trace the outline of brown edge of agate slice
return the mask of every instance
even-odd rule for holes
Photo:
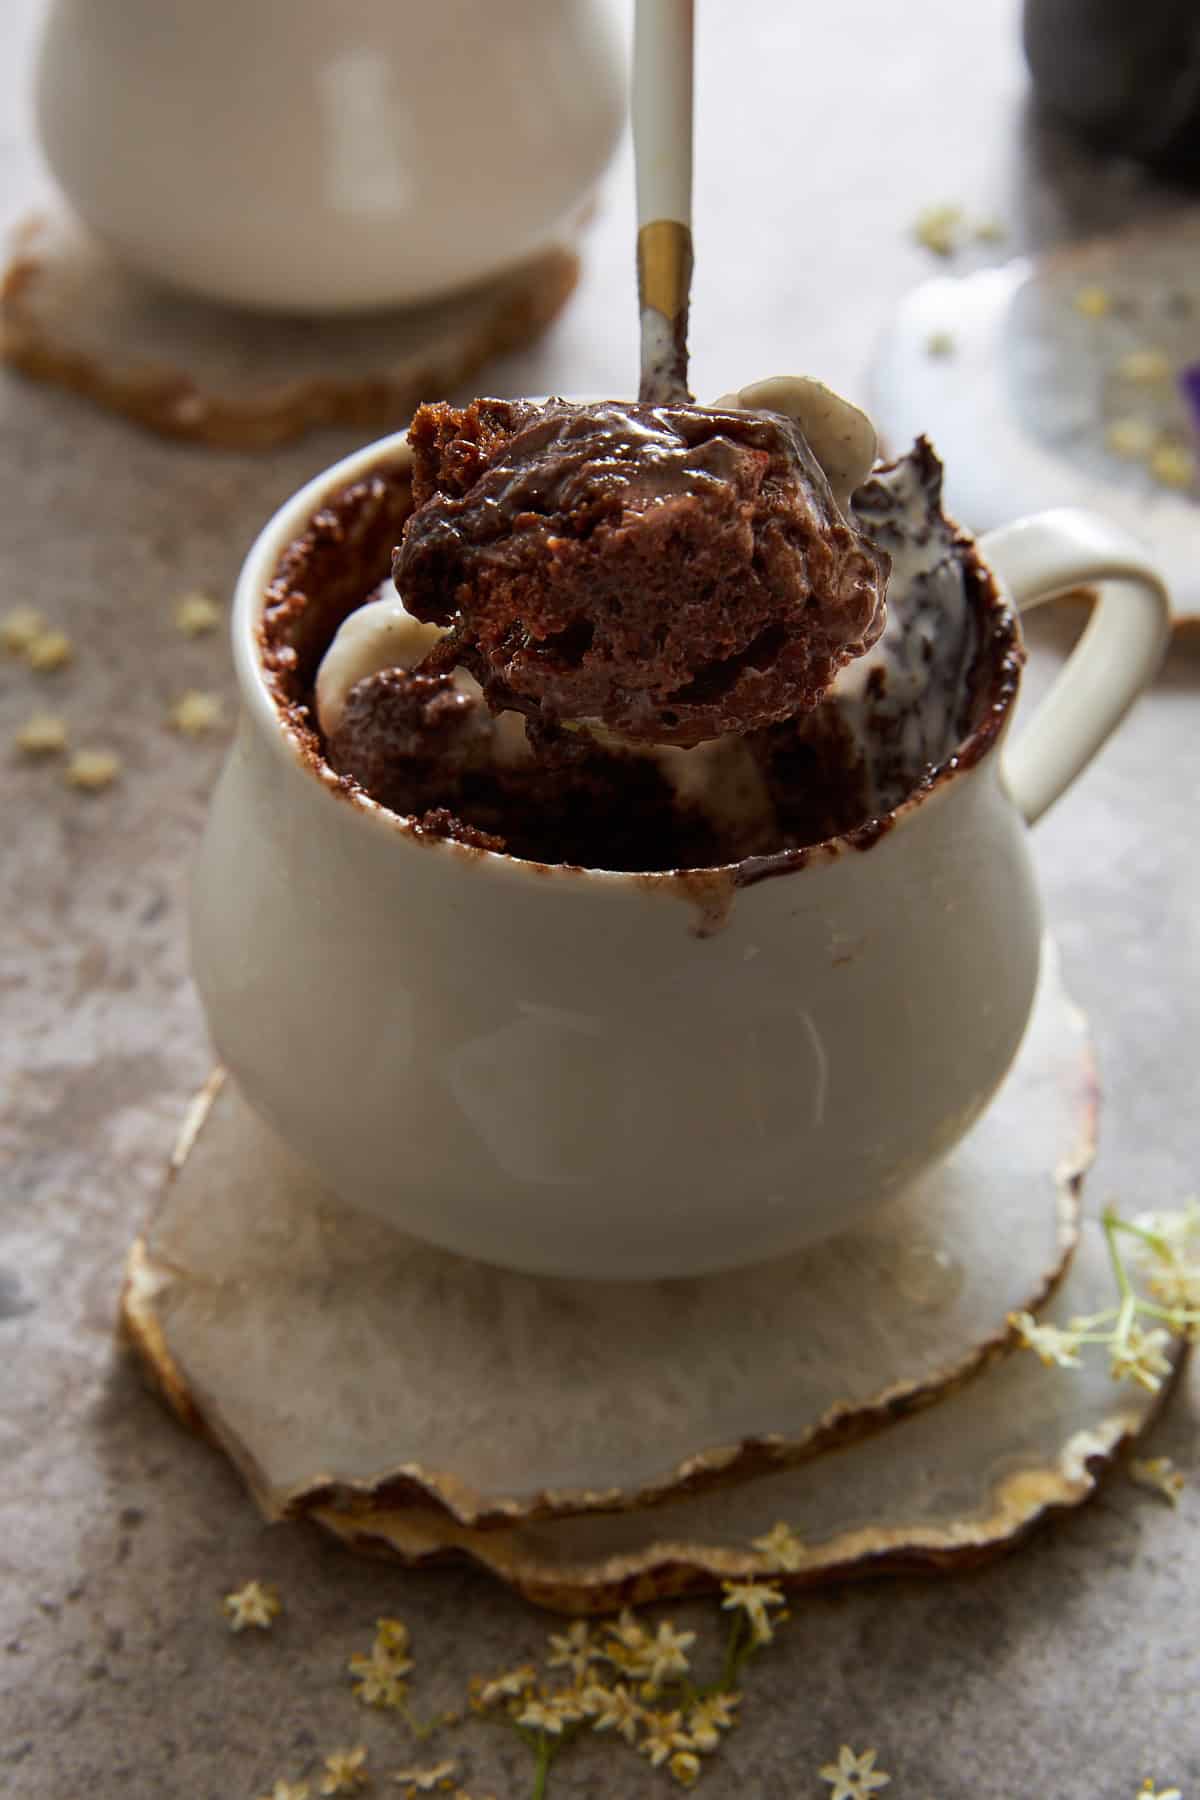
[[[322,427],[353,427],[380,432],[401,427],[426,395],[462,388],[491,360],[529,345],[554,321],[577,286],[581,263],[573,249],[553,248],[509,274],[444,304],[462,314],[450,329],[435,307],[425,339],[412,340],[411,310],[369,315],[374,330],[389,317],[408,329],[409,341],[391,354],[382,346],[370,367],[350,366],[339,350],[356,323],[341,316],[313,322],[289,374],[270,379],[244,372],[280,325],[278,317],[213,306],[203,309],[210,343],[215,320],[231,345],[227,370],[219,376],[204,367],[200,351],[189,361],[190,321],[202,305],[129,277],[99,248],[60,235],[58,219],[34,213],[16,227],[0,284],[0,360],[32,378],[62,387],[159,434],[225,449],[268,450]],[[81,295],[94,296],[99,283],[107,304],[92,307],[83,325],[74,319]],[[130,351],[158,336],[161,348]]]

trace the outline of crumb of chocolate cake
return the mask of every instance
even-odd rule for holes
[[[483,831],[459,818],[444,806],[430,809],[421,815],[417,823],[419,830],[430,835],[451,840],[475,849],[503,853],[507,848],[506,840],[501,836]]]

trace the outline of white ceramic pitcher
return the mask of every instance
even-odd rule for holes
[[[294,312],[353,310],[412,303],[482,280],[513,266],[569,228],[613,151],[624,109],[623,58],[612,9],[596,0],[374,0],[50,0],[37,74],[37,111],[42,145],[53,173],[85,224],[132,268],[212,300]]]

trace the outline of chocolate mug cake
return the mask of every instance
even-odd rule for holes
[[[871,833],[894,809],[1002,714],[1020,663],[1015,626],[969,541],[941,511],[941,465],[927,442],[870,477],[832,528],[843,571],[839,602],[799,607],[824,616],[788,656],[780,629],[773,658],[734,651],[723,688],[703,702],[677,698],[701,685],[677,660],[689,644],[713,647],[682,606],[679,642],[656,663],[635,650],[653,636],[653,619],[630,623],[643,550],[617,543],[618,580],[591,578],[603,552],[588,546],[586,575],[573,562],[563,586],[608,617],[606,646],[565,659],[559,611],[536,638],[525,620],[518,632],[539,698],[528,716],[504,702],[526,698],[494,675],[483,643],[503,640],[477,628],[466,648],[459,563],[474,567],[475,590],[495,582],[535,613],[545,592],[513,577],[512,559],[549,560],[543,514],[530,532],[501,535],[494,490],[512,494],[513,438],[557,429],[563,415],[524,403],[479,402],[463,413],[427,407],[416,418],[412,483],[372,481],[335,494],[282,561],[262,623],[264,651],[290,720],[345,784],[435,835],[537,862],[627,871],[693,870],[790,856],[832,838]],[[698,593],[712,592],[702,535],[711,519],[679,485],[710,480],[707,471],[651,464],[691,532],[686,553]],[[662,708],[642,698],[673,683],[663,741],[617,730],[607,720],[636,700],[642,721],[661,719]],[[734,414],[695,408],[698,442],[724,459]],[[585,509],[610,517],[613,501],[592,467],[583,485]],[[790,422],[746,413],[736,423],[740,444],[757,444],[760,419],[775,433]],[[627,534],[628,482],[622,472],[613,538]],[[811,565],[825,544],[792,540],[797,564]],[[576,519],[575,545],[597,535]],[[880,588],[890,568],[886,624]],[[835,510],[822,482],[826,524]],[[387,577],[394,538],[396,585]],[[618,655],[619,627],[630,649]]]

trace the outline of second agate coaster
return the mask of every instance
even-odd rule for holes
[[[1141,229],[998,267],[925,281],[904,299],[877,350],[872,377],[873,416],[887,444],[902,447],[924,431],[947,464],[946,507],[978,533],[1049,507],[1078,506],[1096,509],[1149,542],[1162,566],[1178,617],[1200,618],[1200,583],[1194,546],[1200,533],[1200,349],[1200,209],[1190,209],[1161,227]],[[1169,452],[1160,477],[1154,473],[1155,450]]]
[[[69,388],[160,433],[229,449],[264,449],[286,442],[315,427],[338,425],[379,432],[404,425],[422,399],[465,385],[487,361],[532,342],[559,314],[578,281],[579,259],[568,247],[551,248],[501,278],[420,306],[316,319],[253,312],[190,298],[135,275],[114,259],[65,213],[30,217],[16,231],[0,287],[0,357],[25,374]]]
[[[1112,1383],[1104,1357],[1088,1360],[1078,1369],[1047,1368],[1025,1351],[989,1364],[974,1380],[945,1389],[935,1404],[845,1448],[797,1466],[698,1494],[679,1493],[656,1508],[527,1522],[493,1531],[460,1526],[429,1508],[315,1509],[313,1517],[354,1549],[396,1557],[412,1567],[453,1554],[468,1557],[535,1603],[568,1613],[602,1612],[713,1587],[721,1580],[768,1577],[791,1588],[895,1572],[942,1572],[977,1566],[1015,1544],[1046,1514],[1079,1505],[1095,1492],[1101,1471],[1153,1421],[1167,1393]],[[1114,1283],[1100,1228],[1089,1221],[1069,1271],[1045,1315],[1059,1325],[1112,1303]],[[787,1550],[782,1555],[753,1548],[782,1524],[788,1528]],[[1175,1341],[1173,1369],[1182,1353]]]
[[[903,1443],[925,1410],[1011,1346],[1008,1312],[1042,1308],[1062,1278],[1077,1238],[1079,1188],[1093,1152],[1096,1096],[1086,1025],[1064,991],[1052,945],[1047,944],[1033,1018],[1013,1068],[989,1109],[942,1168],[855,1230],[784,1260],[703,1280],[611,1284],[524,1277],[435,1250],[337,1203],[218,1073],[191,1110],[156,1217],[131,1251],[122,1309],[127,1330],[157,1382],[183,1419],[209,1433],[234,1460],[268,1518],[315,1515],[345,1537],[387,1538],[371,1522],[417,1509],[428,1542],[592,1515],[631,1514],[734,1484],[743,1492],[788,1470],[833,1468],[872,1432]]]

